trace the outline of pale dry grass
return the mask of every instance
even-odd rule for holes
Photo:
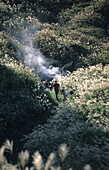
[[[54,166],[55,160],[55,153],[51,153],[48,158],[47,162],[46,162],[44,166],[42,155],[41,157],[41,155],[38,151],[34,153],[35,154],[31,157],[33,157],[33,161],[32,162],[33,166],[30,167],[26,166],[29,160],[29,152],[27,150],[23,151],[20,152],[18,156],[19,160],[17,164],[16,162],[16,165],[12,165],[14,164],[8,162],[6,158],[4,153],[8,151],[9,152],[12,154],[13,150],[13,141],[6,140],[6,141],[2,147],[0,149],[0,169],[3,170],[50,170],[48,169],[53,170],[61,170],[61,167],[59,166]],[[64,160],[67,155],[69,150],[66,144],[61,144],[63,145],[59,146],[59,154],[62,161],[64,161]],[[84,170],[91,170],[91,169],[90,165],[86,165],[84,168]],[[68,170],[72,170],[71,168]]]

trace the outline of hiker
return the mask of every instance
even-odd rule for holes
[[[74,93],[74,91],[72,89],[70,92],[70,95],[73,95]]]
[[[46,80],[44,84],[45,88],[49,88],[49,82]]]
[[[50,81],[49,86],[50,91],[52,91],[53,86],[51,82]]]
[[[62,93],[64,97],[63,102],[65,100],[67,95],[69,95],[64,91],[66,90],[62,89]]]
[[[60,88],[59,82],[58,84],[56,80],[55,83],[53,85],[56,97],[57,100],[59,100],[58,98],[59,86]]]

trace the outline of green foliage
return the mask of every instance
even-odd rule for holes
[[[95,65],[101,63],[104,65],[109,63],[109,56],[108,51],[109,47],[108,40],[107,36],[108,36],[107,32],[108,28],[107,27],[103,27],[103,22],[107,21],[102,17],[102,14],[95,10],[95,6],[97,5],[97,2],[94,4],[90,2],[83,2],[85,3],[80,3],[74,4],[71,8],[67,8],[66,10],[61,11],[59,15],[58,16],[58,21],[56,24],[52,23],[53,24],[43,24],[43,29],[36,34],[36,39],[34,44],[38,45],[43,54],[54,59],[58,60],[63,65],[68,62],[73,61],[73,67],[70,69],[74,70],[78,68],[79,67],[86,67],[90,65]]]
[[[103,9],[103,6],[108,6],[108,1],[101,1],[95,3],[88,1],[79,2],[75,1],[73,2],[69,1],[62,2],[60,1],[38,1],[37,3],[33,1],[25,3],[18,4],[13,1],[13,5],[9,9],[9,4],[5,4],[1,3],[2,23],[3,21],[2,27],[11,33],[16,33],[19,31],[24,29],[32,24],[35,26],[36,20],[35,14],[44,21],[51,20],[50,15],[52,11],[50,8],[54,7],[53,9],[58,9],[54,6],[58,4],[59,11],[58,20],[56,24],[47,24],[43,25],[43,30],[36,33],[36,37],[37,36],[34,44],[38,45],[43,54],[54,59],[59,60],[62,66],[68,62],[73,61],[73,66],[69,69],[74,70],[80,67],[84,67],[91,65],[95,65],[101,63],[105,64],[109,63],[108,54],[107,52],[109,47],[108,43],[108,39],[106,37],[108,34],[108,28],[105,24],[103,27],[103,23],[108,22],[108,18],[102,17],[102,11],[100,14],[101,9]],[[56,10],[53,13],[54,20],[56,20]],[[62,6],[68,9],[62,10],[61,6]],[[38,13],[38,9],[40,9],[40,17]],[[14,15],[8,15],[8,12],[10,12]],[[14,11],[18,11],[19,16]],[[47,5],[51,2],[51,6]],[[7,11],[6,15],[2,12],[6,12]],[[28,12],[24,13],[26,9]],[[63,6],[63,2],[66,4]],[[105,7],[104,10],[105,12]]]
[[[38,41],[38,46],[42,47],[40,49],[43,53],[43,54],[48,56],[56,60],[62,61],[60,62],[63,64],[65,64],[71,61],[73,61],[75,64],[78,61],[79,55],[83,55],[84,56],[89,53],[89,52],[86,46],[84,46],[80,43],[76,43],[76,41],[72,41],[72,39],[66,36],[64,36],[60,37],[60,32],[59,30],[55,31],[50,29],[45,29],[40,32],[36,35],[40,37],[37,37]]]
[[[109,109],[109,67],[108,65],[103,68],[101,64],[96,66],[92,66],[86,69],[79,69],[73,73],[69,73],[67,77],[63,76],[57,79],[60,85],[60,89],[64,88],[68,93],[72,90],[74,90],[74,95],[68,95],[67,100],[63,103],[59,104],[59,108],[53,111],[53,116],[43,125],[38,127],[38,129],[27,135],[24,139],[25,143],[24,148],[30,150],[33,154],[34,150],[39,150],[46,159],[51,150],[56,152],[56,148],[63,142],[67,144],[71,151],[64,164],[64,168],[67,169],[70,167],[73,169],[81,169],[86,163],[90,164],[93,169],[107,169],[108,165],[107,161],[109,152],[108,147],[108,143],[109,117],[108,113]],[[60,98],[61,96],[59,94],[59,100]]]
[[[44,90],[44,87],[40,80],[38,76],[34,74],[33,73],[29,68],[24,66],[23,64],[16,60],[14,59],[16,58],[15,53],[13,49],[13,47],[7,39],[6,35],[2,32],[1,31],[0,37],[2,49],[0,59],[0,89],[0,96],[1,94],[0,101],[0,131],[0,135],[2,135],[2,138],[1,143],[8,135],[9,137],[10,131],[14,128],[16,128],[16,132],[20,127],[21,129],[21,125],[24,127],[29,120],[36,120],[36,122],[42,122],[47,118],[45,117],[50,115],[50,109],[51,109],[54,102],[51,98],[49,93],[48,92]],[[43,116],[43,121],[42,119]]]
[[[58,79],[58,80],[62,89],[63,85],[65,89],[68,93],[69,92],[74,89],[75,90],[74,93],[76,95],[72,95],[72,99],[70,96],[70,101],[68,97],[68,102],[79,111],[82,116],[83,117],[89,119],[87,120],[93,124],[96,124],[104,129],[108,129],[109,115],[109,97],[108,99],[109,93],[109,72],[108,65],[104,67],[101,66],[103,65],[99,65],[95,66],[90,66],[89,68],[85,69],[79,69],[76,71],[72,73],[69,73],[67,77],[62,76],[62,77]]]
[[[69,148],[69,155],[65,160],[63,168],[68,169],[71,167],[73,169],[82,169],[86,163],[90,164],[93,169],[95,170],[101,168],[105,169],[108,167],[108,163],[106,163],[108,159],[108,142],[107,144],[108,136],[108,132],[109,131],[105,132],[94,126],[91,127],[90,124],[82,120],[81,121],[80,115],[76,112],[67,104],[67,106],[62,105],[54,111],[54,116],[50,118],[44,126],[39,126],[37,130],[35,130],[30,134],[25,137],[26,143],[24,147],[25,149],[29,149],[29,151],[33,153],[35,149],[36,150],[40,150],[39,151],[43,156],[46,160],[52,149],[55,153],[57,151],[57,147],[63,142],[66,143]],[[59,164],[59,159],[57,161]],[[106,148],[106,150],[103,149]]]
[[[52,151],[56,151],[59,145],[64,142],[70,147],[69,157],[66,158],[66,162],[62,165],[62,169],[68,169],[71,167],[76,170],[83,168],[85,164],[89,163],[95,170],[100,169],[107,170],[108,166],[109,151],[108,143],[109,101],[108,97],[109,91],[109,65],[109,56],[108,52],[109,48],[108,37],[109,33],[108,26],[108,0],[102,0],[93,2],[89,0],[84,0],[81,2],[78,0],[73,1],[63,0],[64,1],[56,0],[52,1],[44,0],[37,1],[32,0],[28,1],[5,1],[5,0],[0,3],[0,16],[2,20],[0,24],[0,46],[1,50],[0,55],[0,96],[0,136],[2,136],[1,143],[8,137],[11,138],[22,135],[26,132],[34,128],[32,132],[26,136],[23,142],[26,140],[24,147],[29,149],[33,154],[35,150],[39,150],[44,157],[44,161]],[[62,66],[68,62],[73,61],[73,65],[71,71],[80,67],[77,71],[68,74],[68,77],[62,77],[59,80],[61,87],[65,86],[65,90],[68,92],[74,88],[74,95],[68,95],[67,100],[63,103],[56,103],[60,106],[51,111],[55,103],[53,92],[50,96],[49,91],[45,90],[38,76],[33,74],[32,70],[15,60],[16,58],[16,50],[20,45],[20,43],[16,43],[10,39],[9,34],[12,35],[30,26],[35,29],[35,26],[38,22],[36,17],[46,23],[33,35],[34,39],[34,46],[38,46],[45,56],[58,60],[59,66]],[[17,167],[5,162],[8,169],[17,168]],[[46,124],[37,127],[36,125],[44,122],[51,115]],[[91,66],[91,65],[100,64],[83,70],[81,67]],[[5,142],[5,147],[1,148],[0,152],[3,152],[6,145]],[[18,157],[22,159],[23,154],[22,152]],[[58,158],[56,164],[56,166],[60,162]],[[28,157],[28,152],[23,153]],[[20,163],[19,168],[24,167]],[[60,94],[60,97],[62,101],[62,95]],[[34,154],[32,158],[36,158]],[[0,156],[4,156],[1,153]],[[24,129],[28,128],[27,131]]]
[[[109,9],[109,1],[107,0],[101,0],[103,1],[98,1],[98,2],[95,7],[95,10],[101,13],[104,18],[109,20],[108,7]]]

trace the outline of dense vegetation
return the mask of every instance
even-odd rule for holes
[[[44,126],[39,126],[38,130],[35,129],[33,132],[25,137],[27,141],[24,148],[27,148],[32,152],[39,149],[40,153],[46,157],[52,151],[50,150],[56,151],[58,147],[61,143],[66,143],[72,151],[69,151],[69,157],[66,161],[64,165],[66,170],[71,167],[76,170],[88,163],[94,168],[98,170],[100,166],[102,169],[106,169],[108,165],[107,161],[109,154],[107,153],[108,149],[108,145],[109,113],[109,98],[107,97],[109,94],[109,67],[105,66],[103,71],[101,65],[96,66],[92,66],[86,69],[80,69],[74,72],[67,77],[62,77],[58,79],[62,88],[64,87],[68,93],[73,87],[75,91],[73,95],[69,95],[67,100],[65,104],[60,104],[60,107],[55,111],[53,115]],[[105,165],[103,164],[101,162],[105,162]],[[73,160],[73,165],[72,163]]]
[[[1,144],[4,140],[4,139],[9,138],[13,139],[15,136],[15,138],[20,137],[25,133],[32,130],[33,126],[37,124],[44,122],[48,116],[49,116],[51,111],[50,111],[53,106],[51,105],[55,102],[51,98],[47,91],[45,91],[44,87],[40,80],[40,79],[37,74],[34,74],[32,70],[28,67],[23,65],[21,61],[17,59],[17,49],[21,46],[23,45],[18,42],[14,42],[14,41],[11,37],[11,30],[8,35],[5,29],[5,31],[0,31],[0,45],[1,49],[0,62],[0,82],[1,80],[0,89],[0,96],[1,94],[0,103],[0,136],[2,136],[1,141],[0,140]],[[7,25],[4,24],[5,28]],[[12,134],[10,138],[10,136],[11,132]],[[10,28],[9,26],[7,30]],[[14,131],[12,130],[15,129]]]
[[[24,1],[14,0],[2,0],[0,3],[0,16],[1,20],[0,25],[0,106],[0,146],[7,138],[14,141],[15,141],[15,157],[6,153],[7,149],[12,153],[13,149],[13,142],[6,141],[0,150],[0,168],[8,170],[24,169],[27,170],[31,167],[31,169],[59,169],[61,168],[66,170],[71,168],[75,170],[82,169],[107,170],[109,166],[108,160],[109,158],[109,97],[109,46],[108,40],[109,36],[109,15],[108,11],[109,7],[109,0],[103,0],[96,1],[86,0],[50,0],[28,0]],[[20,40],[21,32],[28,28],[31,28],[31,33],[34,44],[34,47],[38,47],[43,54],[48,58],[56,59],[55,65],[61,67],[68,63],[72,63],[66,76],[62,76],[57,80],[60,84],[60,89],[64,88],[68,94],[67,98],[65,102],[55,102],[54,91],[49,92],[49,90],[45,89],[38,75],[33,72],[33,70],[26,66],[23,62],[23,53],[20,53],[20,58],[18,55],[18,50],[23,49],[25,45]],[[20,149],[27,149],[18,154],[18,164],[16,157]],[[69,93],[72,89],[74,92],[71,96]],[[29,159],[29,153],[33,158],[33,163],[31,158]],[[28,168],[25,164],[29,161]],[[62,94],[60,92],[60,98],[63,98]],[[14,161],[13,165],[9,161]],[[16,36],[16,40],[12,37]],[[59,154],[57,151],[59,148]],[[34,152],[38,150],[40,152]]]
[[[68,8],[60,13],[59,13],[57,17],[58,21],[57,23],[49,24],[48,23],[44,25],[44,29],[37,33],[38,45],[40,46],[40,50],[46,55],[61,62],[62,63],[58,63],[63,65],[72,61],[73,61],[73,66],[69,69],[73,70],[77,69],[79,67],[86,67],[90,65],[95,65],[99,63],[105,64],[109,63],[108,59],[109,55],[107,52],[109,49],[108,41],[107,37],[109,36],[108,28],[109,20],[107,20],[107,16],[102,16],[104,15],[98,11],[104,7],[99,7],[100,4],[91,2],[90,1],[88,2],[73,4],[72,8]]]

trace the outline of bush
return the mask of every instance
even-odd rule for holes
[[[109,106],[108,101],[109,85],[109,79],[108,74],[109,70],[108,69],[108,65],[107,65],[103,68],[104,67],[100,64],[96,66],[90,66],[89,68],[83,69],[79,69],[71,74],[71,73],[67,76],[69,77],[64,77],[64,76],[59,79],[58,80],[62,88],[63,87],[63,85],[67,92],[71,91],[73,88],[75,91],[75,96],[73,96],[71,101],[69,102],[73,102],[73,104],[82,115],[87,116],[88,114],[88,118],[93,122],[94,125],[96,123],[104,128],[108,128],[108,119],[109,117],[108,112]],[[64,81],[64,85],[63,83]]]
[[[90,65],[94,65],[102,63],[104,65],[109,63],[107,50],[108,52],[108,43],[107,34],[102,26],[103,26],[103,22],[108,21],[106,20],[104,21],[102,14],[98,14],[94,9],[93,3],[89,2],[86,2],[82,3],[74,4],[71,8],[67,8],[66,10],[61,11],[58,17],[58,22],[54,24],[55,23],[47,24],[43,24],[42,30],[38,32],[37,32],[34,44],[39,47],[42,52],[45,56],[50,57],[59,61],[59,65],[63,65],[70,62],[71,61],[73,61],[72,71],[78,69],[76,68],[86,67]],[[97,1],[94,5],[96,6]]]
[[[4,42],[4,44],[2,44],[2,53],[0,60],[0,82],[1,80],[0,87],[0,92],[1,96],[0,101],[1,108],[0,109],[0,127],[1,125],[0,133],[2,136],[1,143],[8,135],[9,137],[10,131],[14,128],[17,132],[20,127],[22,126],[20,125],[25,126],[27,122],[31,121],[32,120],[36,120],[36,122],[41,122],[45,121],[46,117],[50,115],[50,110],[53,106],[54,101],[51,98],[50,94],[46,91],[45,92],[44,87],[39,78],[38,75],[34,74],[32,70],[25,66],[20,62],[19,62],[14,59],[16,58],[11,56],[11,51],[14,51],[12,47],[7,54],[5,54],[8,49],[7,46],[7,39],[6,39],[2,37],[2,43]],[[3,134],[4,130],[6,132]],[[43,121],[42,119],[43,116]]]
[[[48,155],[50,154],[52,150],[55,152],[57,151],[57,147],[62,143],[66,143],[69,148],[69,155],[65,160],[64,164],[63,169],[69,169],[70,167],[73,169],[82,169],[86,163],[91,165],[93,169],[105,169],[108,167],[108,163],[105,162],[108,160],[108,142],[107,144],[108,136],[108,132],[104,132],[98,128],[94,126],[95,127],[91,127],[87,122],[81,120],[80,115],[70,108],[69,104],[68,107],[63,107],[56,110],[54,116],[50,118],[44,126],[40,126],[36,129],[30,134],[25,137],[26,143],[23,148],[30,150],[29,151],[33,153],[35,150],[39,150],[39,152],[43,155],[44,159],[47,159]]]
[[[108,133],[109,117],[108,113],[109,107],[108,99],[109,87],[108,65],[103,68],[101,64],[96,66],[90,66],[89,68],[83,69],[82,68],[72,73],[70,73],[65,77],[58,78],[58,82],[60,83],[60,88],[64,87],[68,94],[72,90],[74,90],[74,94],[72,96],[68,95],[65,104],[59,104],[60,107],[53,111],[53,115],[47,122],[47,123],[42,126],[40,126],[31,133],[24,137],[24,141],[26,141],[24,148],[29,150],[32,154],[37,148],[46,160],[47,156],[52,150],[56,152],[56,148],[62,143],[66,143],[70,149],[69,155],[66,159],[66,163],[64,163],[65,170],[71,167],[76,170],[85,165],[83,164],[90,164],[93,169],[107,169],[108,165],[107,161],[109,152],[108,149]]]

